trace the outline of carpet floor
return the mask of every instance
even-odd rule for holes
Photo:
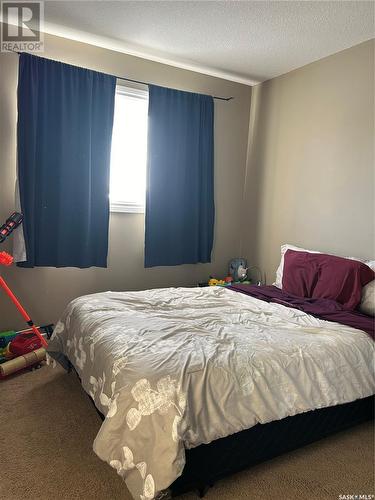
[[[100,419],[74,374],[67,374],[61,369],[44,366],[39,370],[21,373],[1,382],[0,421],[0,499],[7,500],[35,499],[132,500],[125,485],[115,471],[96,457],[92,450],[92,443],[101,423]],[[374,495],[374,432],[372,423],[366,423],[242,472],[219,482],[207,493],[205,500],[270,499],[338,499],[342,495]],[[199,498],[193,493],[181,496],[181,500],[191,500]]]

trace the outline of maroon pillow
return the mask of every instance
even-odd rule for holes
[[[311,297],[315,286],[319,277],[319,270],[318,263],[310,257],[316,254],[314,254],[307,252],[287,250],[284,256],[284,264],[282,282],[282,290],[299,297]]]
[[[342,304],[346,310],[354,310],[360,302],[362,287],[374,279],[375,275],[374,271],[365,264],[355,260],[347,259],[326,254],[313,254],[319,268],[319,277],[313,291],[312,298],[323,298],[332,299]]]
[[[327,254],[312,253],[287,250],[284,257],[284,266],[282,282],[282,289],[290,294],[302,297],[330,299],[342,304],[345,309],[354,310],[360,302],[362,287],[364,286],[375,278],[375,273],[364,263],[354,260],[342,258]]]

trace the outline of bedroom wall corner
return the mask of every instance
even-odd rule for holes
[[[280,256],[280,245],[286,243],[347,256],[351,255],[371,259],[375,259],[375,237],[374,92],[374,39],[363,43],[253,87],[243,219],[246,223],[243,239],[243,252],[251,265],[258,265],[266,274],[268,284],[273,283]]]

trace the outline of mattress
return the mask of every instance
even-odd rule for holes
[[[185,451],[255,426],[313,410],[346,403],[370,396],[375,392],[375,379],[373,371],[373,343],[366,333],[358,329],[323,320],[280,304],[269,303],[223,288],[173,288],[131,292],[109,292],[81,297],[70,303],[56,326],[49,345],[49,353],[63,363],[65,358],[69,359],[80,376],[83,386],[105,418],[94,443],[94,451],[123,477],[134,498],[151,499],[168,488],[182,473],[185,463]]]

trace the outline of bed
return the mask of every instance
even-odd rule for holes
[[[374,343],[369,334],[374,321],[356,313],[358,324],[334,315],[343,311],[327,310],[327,320],[313,311],[306,312],[295,304],[289,304],[287,296],[277,299],[268,295],[277,294],[276,287],[248,287],[171,288],[131,292],[107,292],[80,297],[69,304],[56,326],[48,348],[49,354],[67,368],[72,365],[104,420],[93,445],[95,453],[123,477],[132,496],[139,499],[166,498],[197,487],[201,491],[223,476],[325,436],[371,417],[375,380],[373,368]]]

